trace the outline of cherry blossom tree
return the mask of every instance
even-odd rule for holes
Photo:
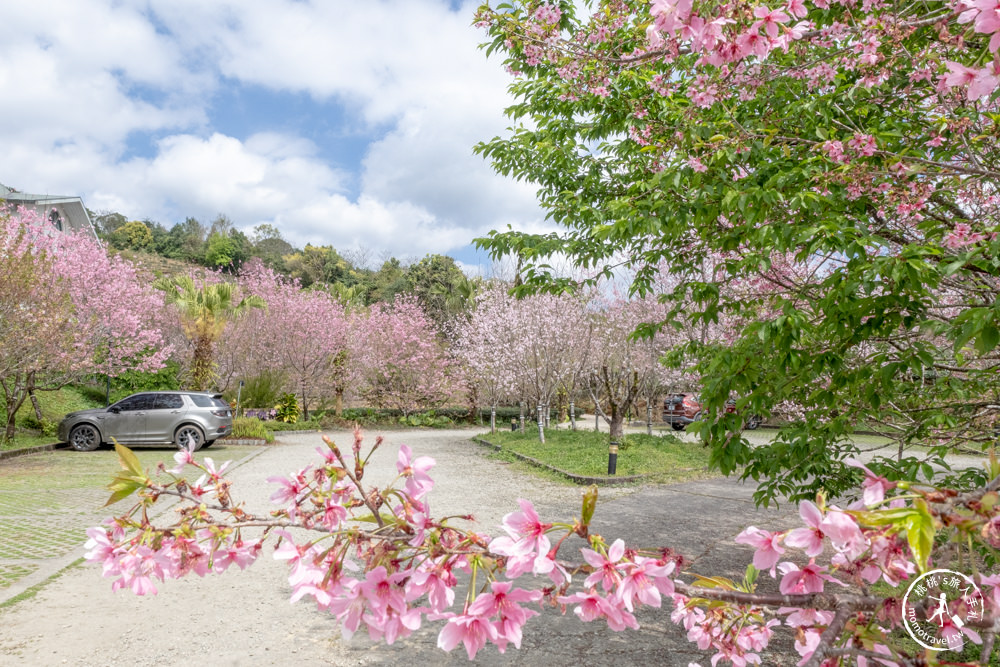
[[[72,301],[53,274],[51,258],[32,247],[28,233],[16,216],[5,215],[0,220],[0,329],[0,385],[3,389],[6,414],[4,440],[14,438],[16,414],[27,398],[32,374],[39,372],[53,373],[58,369],[70,375],[80,366],[80,360],[72,353],[82,341],[75,328],[66,325],[73,317]]]
[[[512,344],[513,329],[509,325],[514,306],[513,299],[508,293],[506,284],[498,283],[487,286],[480,290],[475,300],[474,307],[467,319],[460,322],[455,337],[455,353],[463,368],[468,382],[474,383],[478,395],[486,399],[491,407],[490,432],[496,432],[496,409],[501,402],[512,399],[516,395],[517,381],[520,365],[518,351]]]
[[[171,350],[164,342],[156,317],[163,307],[162,297],[141,281],[134,267],[124,259],[109,255],[94,238],[82,233],[58,233],[34,211],[19,209],[0,214],[3,270],[6,275],[3,300],[5,338],[4,353],[10,360],[3,370],[7,410],[6,438],[13,437],[14,417],[24,400],[36,390],[54,390],[89,373],[99,372],[114,377],[128,370],[155,370],[162,367]]]
[[[267,371],[282,373],[289,383],[288,389],[297,394],[307,419],[309,406],[332,396],[341,404],[346,386],[351,383],[356,368],[352,319],[335,297],[320,289],[302,289],[298,281],[287,279],[258,261],[251,261],[241,270],[238,283],[247,293],[260,299],[266,307],[241,319],[228,329],[224,346],[230,349],[229,373],[247,377]]]
[[[356,333],[361,342],[358,360],[362,379],[360,391],[374,406],[399,409],[406,417],[415,410],[439,406],[449,395],[450,372],[453,364],[437,334],[433,323],[413,297],[399,296],[391,303],[376,303],[371,306],[366,316],[358,317]]]
[[[578,372],[578,354],[589,334],[590,324],[584,298],[572,295],[537,294],[510,300],[511,313],[507,320],[508,343],[518,352],[520,367],[518,377],[522,395],[528,398],[538,409],[540,439],[544,442],[544,427],[551,403],[557,390],[573,373]]]
[[[565,288],[570,281],[544,270],[545,257],[561,254],[599,274],[623,259],[635,277],[630,292],[650,292],[664,263],[675,280],[672,315],[696,323],[742,322],[728,342],[696,357],[707,420],[703,431],[720,469],[770,481],[762,487],[762,501],[782,490],[808,498],[818,488],[841,489],[851,478],[836,444],[859,423],[882,425],[898,443],[932,445],[931,459],[971,439],[970,424],[986,434],[996,420],[999,325],[995,304],[998,214],[997,89],[1000,73],[995,2],[966,0],[923,3],[832,1],[765,3],[704,0],[609,0],[592,3],[592,13],[572,3],[533,1],[483,6],[476,17],[488,35],[487,52],[499,54],[513,77],[512,131],[477,147],[499,172],[530,182],[561,232],[548,234],[495,233],[480,243],[497,258],[513,252],[524,261],[525,290]],[[735,395],[752,414],[770,415],[789,402],[801,404],[804,418],[783,428],[772,445],[754,448],[731,434],[724,403]],[[922,456],[899,457],[893,465],[905,477],[927,462]],[[763,276],[771,283],[767,290],[737,289]],[[708,279],[701,272],[706,256],[719,263]],[[948,379],[931,383],[912,381],[929,376]]]
[[[627,300],[614,296],[596,300],[592,314],[591,370],[588,389],[609,427],[611,442],[622,443],[624,434],[623,427],[627,415],[641,396],[653,394],[659,383],[662,356],[667,351],[663,348],[664,336],[638,337],[634,335],[640,324],[657,321],[654,308],[657,304],[650,299]]]

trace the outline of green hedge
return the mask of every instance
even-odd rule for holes
[[[233,426],[232,437],[239,439],[263,439],[269,443],[274,441],[274,436],[272,432],[265,427],[265,423],[256,418],[239,417],[234,419]]]

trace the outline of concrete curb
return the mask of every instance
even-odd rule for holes
[[[70,447],[67,443],[55,443],[53,444],[36,446],[0,452],[0,461],[27,455],[51,451],[58,449],[66,449]]]
[[[220,445],[251,446],[267,446],[275,443],[268,443],[265,439],[251,438],[236,438],[232,439],[220,439],[213,444]]]
[[[655,478],[657,474],[650,474],[626,476],[604,477],[592,477],[579,475],[562,470],[533,458],[508,449],[504,450],[499,446],[477,437],[470,438],[479,445],[488,447],[498,452],[504,451],[529,464],[542,469],[548,470],[566,478],[576,484],[583,485],[614,486],[638,482]]]

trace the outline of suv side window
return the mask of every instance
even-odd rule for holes
[[[145,410],[153,408],[153,395],[147,394],[139,394],[125,399],[116,404],[116,407],[123,412]]]
[[[154,409],[179,409],[183,407],[183,400],[179,394],[159,394],[155,396]]]
[[[213,407],[212,397],[207,395],[201,394],[188,394],[188,396],[193,402],[197,407],[208,408]]]

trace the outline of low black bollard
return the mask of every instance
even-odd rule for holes
[[[615,475],[616,473],[618,450],[619,444],[611,440],[609,448],[608,471],[608,475]]]
[[[518,427],[518,421],[516,418],[512,418],[511,423],[511,430],[512,432],[516,432]]]

